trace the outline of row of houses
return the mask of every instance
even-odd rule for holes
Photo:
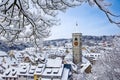
[[[61,63],[63,62],[61,58],[56,58],[54,59],[47,59],[46,63],[43,64],[43,63],[36,65],[32,65],[29,63],[20,63],[18,67],[11,67],[7,69],[6,70],[3,74],[2,77],[4,80],[68,80],[69,73],[70,71],[70,67],[66,67],[66,64]],[[64,75],[68,75],[66,76],[64,78]]]

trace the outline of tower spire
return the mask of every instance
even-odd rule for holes
[[[76,20],[75,29],[74,33],[75,31],[75,33],[79,33],[78,24]]]
[[[76,28],[78,25],[77,20],[76,22]]]

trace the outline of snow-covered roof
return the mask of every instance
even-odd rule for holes
[[[7,69],[6,70],[3,74],[2,77],[3,77],[16,78],[17,78],[18,68],[14,67],[11,67]]]
[[[27,75],[30,76],[34,76],[34,71],[35,73],[36,66],[31,65],[28,71]]]
[[[0,58],[0,64],[4,65],[2,66],[7,65],[13,65],[18,63],[18,61],[14,58],[8,57],[4,57],[4,61],[5,61],[3,64],[3,58]]]
[[[66,68],[64,68],[63,75],[61,80],[68,80],[69,72],[70,70]]]
[[[51,80],[51,77],[50,79],[48,78],[43,78],[40,80]],[[61,80],[59,79],[52,79],[55,80]]]
[[[29,63],[21,63],[19,66],[19,70],[18,75],[27,75],[27,71],[28,72],[30,67]]]
[[[55,59],[47,59],[46,67],[61,67],[62,63],[62,59],[61,58],[57,58]]]
[[[15,57],[16,59],[21,57],[22,58],[23,57],[22,53],[24,52],[19,51],[15,51],[14,49]]]
[[[36,50],[36,48],[32,47],[28,47],[30,48],[25,48],[25,51],[31,51],[31,52]]]
[[[80,70],[82,74],[86,69],[87,69],[89,65],[91,65],[90,61],[83,57],[82,58],[82,65],[81,63],[82,68]]]
[[[63,69],[64,69],[64,65],[62,63],[61,67],[51,68],[45,68],[45,69],[42,75],[44,77],[62,77]]]
[[[38,64],[38,65],[35,70],[34,74],[39,75],[41,75],[42,74],[44,69],[45,69],[45,64]]]
[[[45,54],[46,53],[49,54],[53,54],[59,56],[64,56],[65,52],[66,49],[60,48],[51,48],[53,49],[46,50]]]
[[[65,48],[72,48],[72,43],[65,43]]]
[[[10,68],[6,70],[3,76],[6,77],[13,77],[17,78],[19,75],[22,76],[27,76],[25,77],[30,76],[34,77],[32,76],[36,75],[41,75],[43,77],[42,80],[44,80],[44,76],[45,78],[47,76],[52,77],[50,76],[56,77],[56,79],[52,79],[55,80],[59,80],[61,79],[57,79],[57,77],[62,77],[64,69],[64,64],[62,64],[62,59],[61,58],[57,58],[55,59],[46,59],[48,60],[46,64],[39,64],[36,66],[31,65],[28,63],[20,63],[18,67],[14,69],[14,67]]]
[[[3,75],[1,73],[0,75],[0,80],[3,80],[1,76]]]
[[[24,59],[28,57],[30,60],[30,61],[34,63],[34,56],[33,55],[25,54],[24,55]]]
[[[83,56],[86,57],[94,57],[95,61],[96,60],[102,55],[99,53],[84,53]]]
[[[65,57],[65,59],[66,61],[71,60],[73,60],[73,55],[70,53],[68,53]]]
[[[73,71],[77,71],[77,65],[72,62],[74,61],[68,60],[67,59],[66,63],[71,65],[71,67]]]
[[[37,59],[44,60],[46,55],[42,53],[37,53],[35,54],[36,58]]]
[[[8,54],[6,52],[0,51],[0,57],[8,56]]]

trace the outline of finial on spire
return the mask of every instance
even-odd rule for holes
[[[76,22],[75,29],[75,33],[78,33],[79,32],[77,20]]]
[[[78,23],[76,21],[76,26],[78,26]]]

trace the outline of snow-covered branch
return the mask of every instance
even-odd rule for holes
[[[120,42],[120,37],[118,36],[117,35],[113,41],[114,46],[112,50],[110,51],[105,51],[102,55],[104,56],[101,56],[100,60],[96,62],[95,66],[94,64],[92,69],[92,73],[93,74],[89,75],[88,80],[94,80],[92,79],[99,80],[119,80],[120,78],[120,61],[119,63],[120,59],[120,44],[119,46]]]

